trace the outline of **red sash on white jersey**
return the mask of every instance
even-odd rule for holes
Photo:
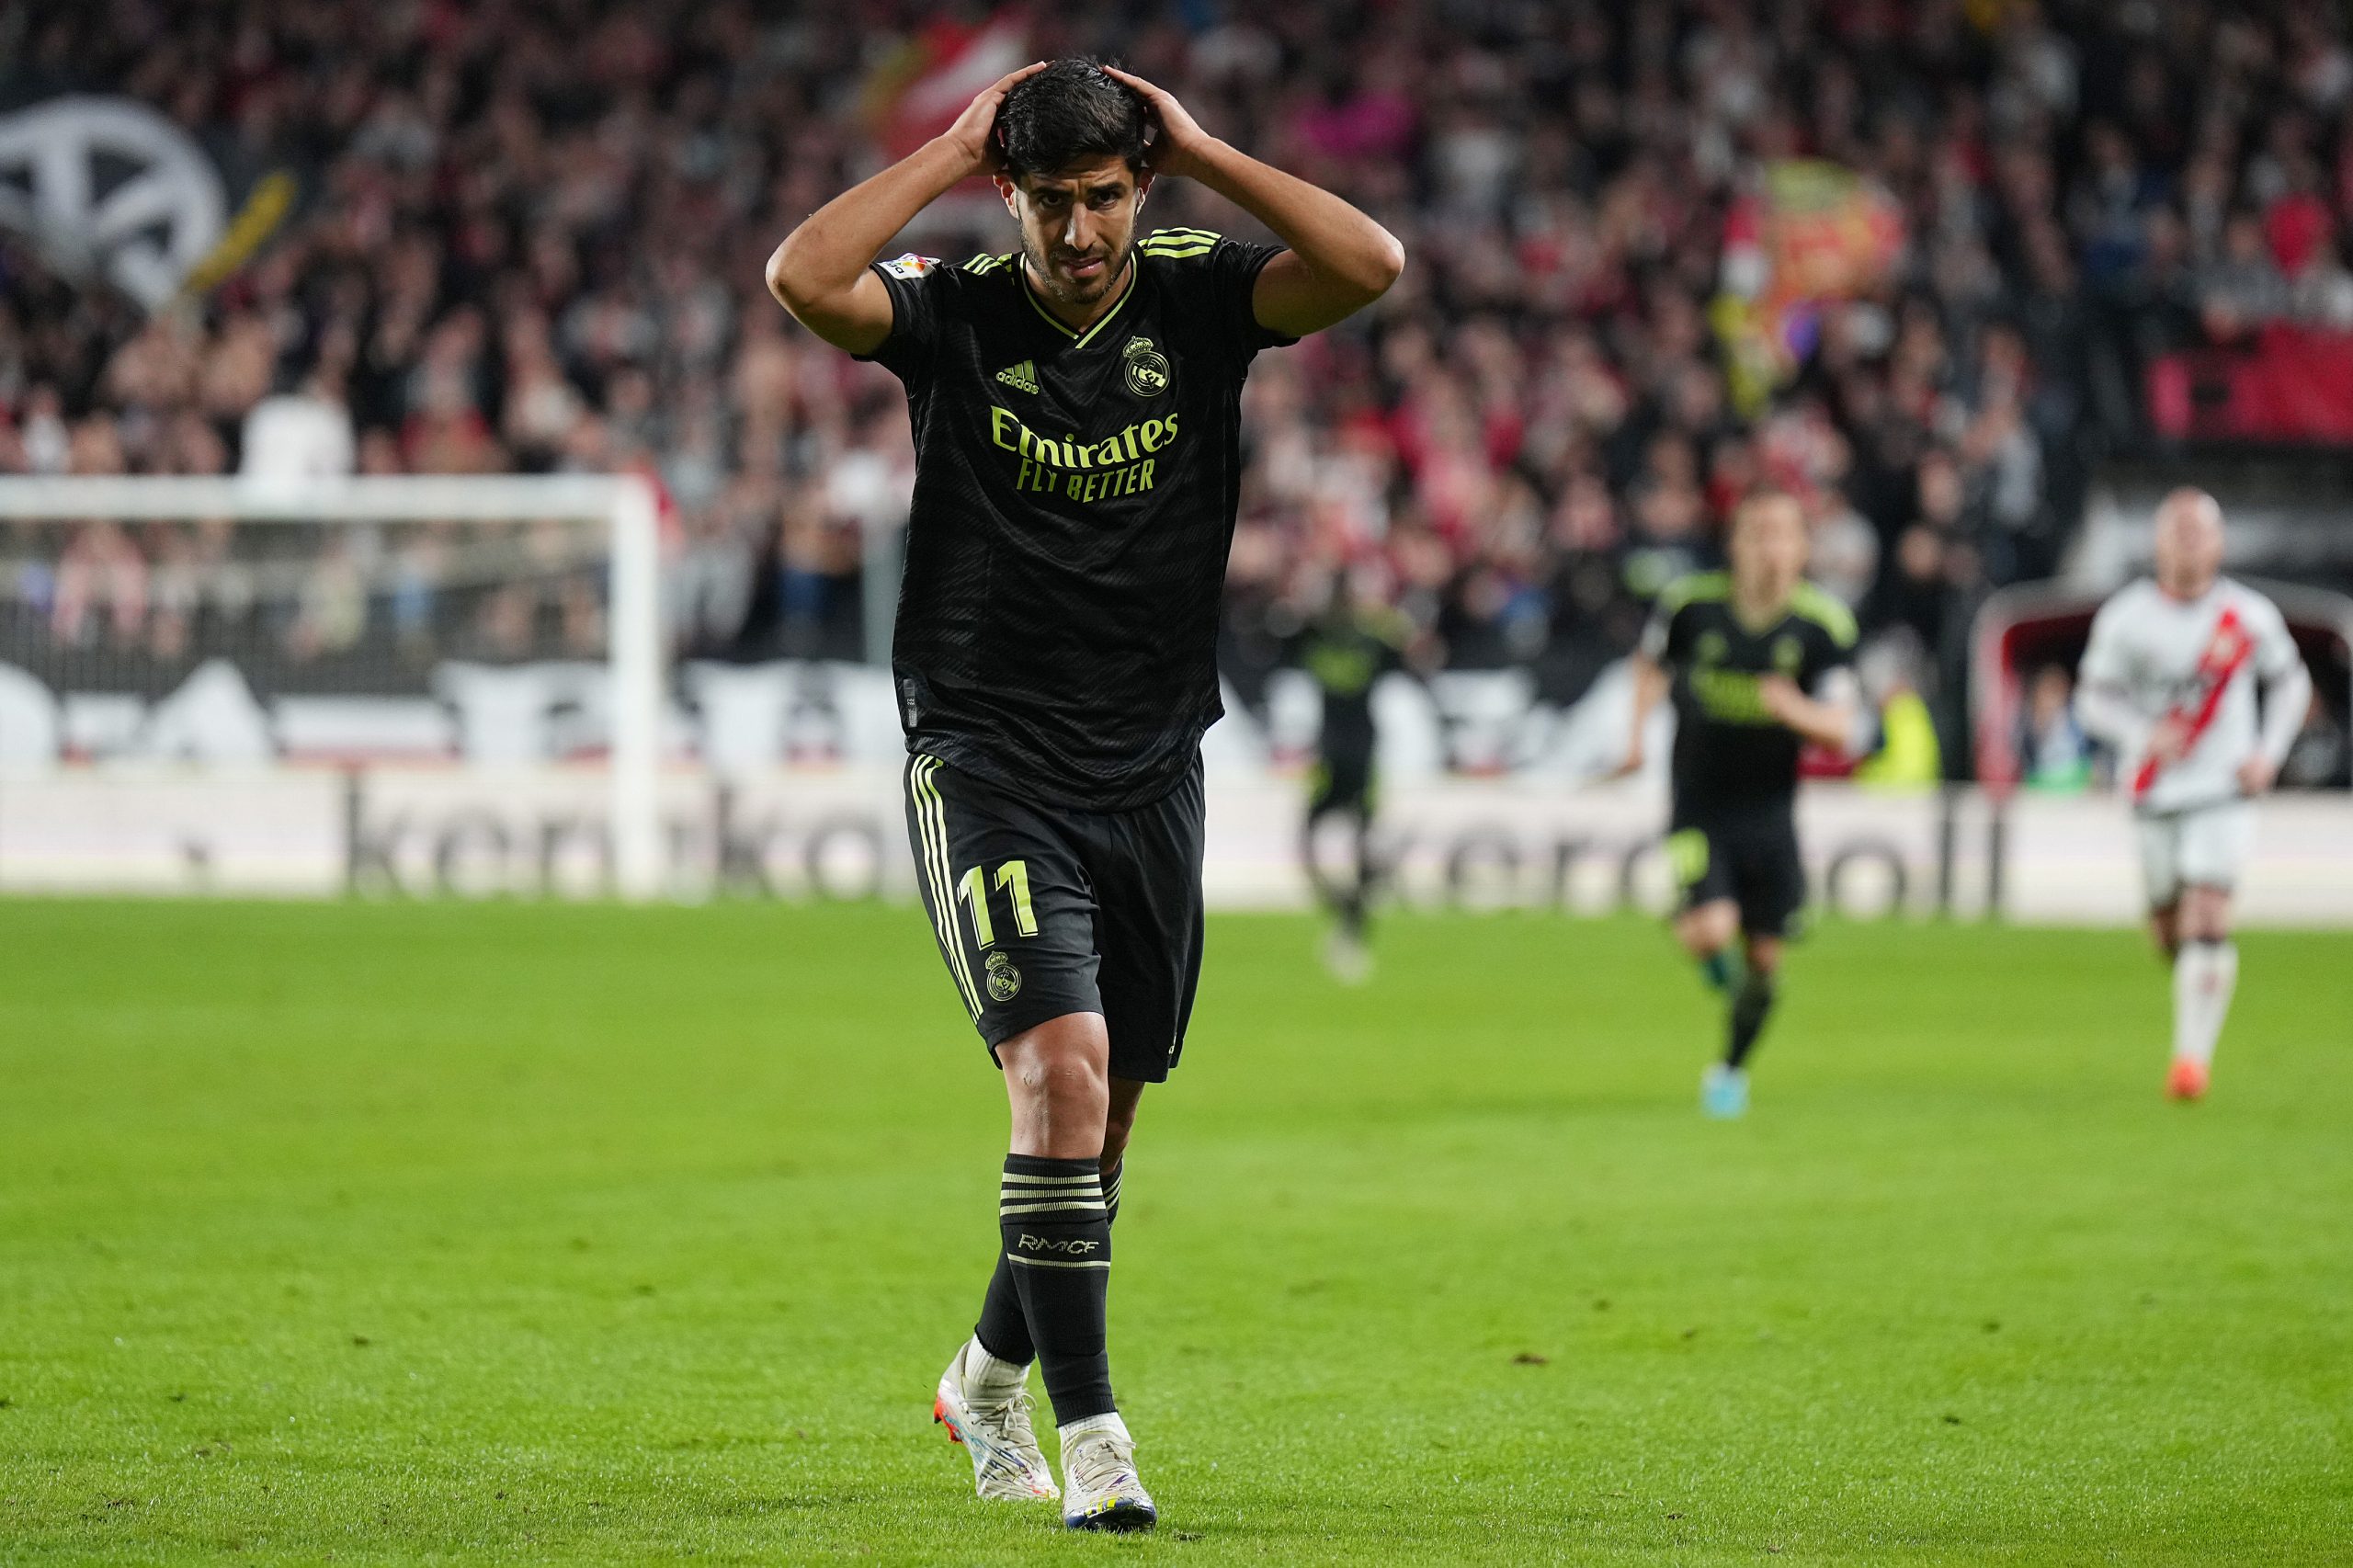
[[[2195,672],[2207,682],[2195,712],[2186,711],[2177,704],[2164,716],[2187,727],[2179,756],[2187,756],[2211,723],[2231,681],[2253,655],[2254,642],[2242,625],[2234,607],[2224,606]],[[2132,792],[2137,800],[2152,787],[2162,768],[2155,757],[2144,758],[2133,780]]]

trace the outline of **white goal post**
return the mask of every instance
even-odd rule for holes
[[[642,901],[661,897],[668,877],[657,789],[665,683],[657,503],[649,481],[628,475],[373,476],[309,481],[192,477],[0,477],[0,524],[83,520],[323,524],[556,521],[609,530],[608,597],[606,609],[610,688],[610,837],[614,890],[623,898]]]

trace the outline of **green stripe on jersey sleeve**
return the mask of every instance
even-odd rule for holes
[[[1843,603],[1825,590],[1812,583],[1802,582],[1793,592],[1790,608],[1793,613],[1822,627],[1841,649],[1853,647],[1858,640],[1858,628],[1852,614]]]
[[[1213,231],[1188,229],[1165,229],[1155,231],[1145,237],[1139,247],[1145,256],[1165,259],[1182,259],[1209,253],[1220,243],[1222,236]]]
[[[1672,581],[1661,592],[1655,603],[1655,610],[1661,616],[1669,617],[1691,603],[1723,601],[1730,595],[1730,577],[1723,571],[1689,574]]]

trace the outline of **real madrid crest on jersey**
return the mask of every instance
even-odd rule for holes
[[[1127,385],[1139,397],[1154,397],[1166,390],[1171,383],[1172,374],[1169,360],[1154,347],[1151,339],[1139,335],[1131,338],[1122,350]]]
[[[1727,640],[1721,631],[1711,629],[1701,632],[1696,643],[1694,662],[1705,666],[1722,663],[1728,651]]]
[[[1794,676],[1803,663],[1803,648],[1799,639],[1793,635],[1784,634],[1774,641],[1771,654],[1776,668],[1784,676]]]

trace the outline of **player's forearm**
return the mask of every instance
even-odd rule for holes
[[[2286,674],[2266,686],[2259,738],[2260,751],[2275,770],[2283,764],[2309,714],[2313,687],[2308,668],[2300,659]]]
[[[1638,653],[1633,658],[1632,669],[1633,687],[1627,754],[1630,758],[1639,759],[1644,752],[1644,739],[1650,717],[1665,695],[1669,685],[1669,678],[1664,667]]]
[[[1781,717],[1784,724],[1805,740],[1825,749],[1843,755],[1850,749],[1857,714],[1853,708],[1802,696],[1794,699]]]
[[[848,294],[888,242],[929,204],[954,186],[966,174],[968,159],[943,141],[934,141],[825,204],[792,231],[772,255],[766,272],[771,295],[791,314],[819,332],[829,307]]]
[[[2145,744],[2150,723],[2120,690],[2088,681],[2078,687],[2075,705],[2078,722],[2087,733],[2121,753],[2136,756]]]
[[[1352,311],[1379,298],[1396,279],[1404,267],[1404,246],[1385,228],[1339,197],[1252,157],[1224,142],[1215,141],[1197,154],[1188,173],[1267,225],[1329,290],[1335,303]]]

